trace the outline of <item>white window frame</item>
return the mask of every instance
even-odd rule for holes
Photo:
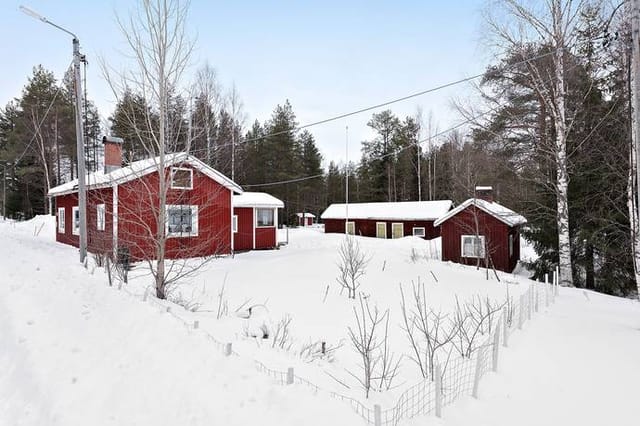
[[[192,190],[193,188],[193,169],[189,168],[171,167],[170,171],[171,177],[171,186],[170,184],[171,189]],[[174,176],[176,171],[188,171],[190,174],[190,185],[186,187],[178,186],[174,184]]]
[[[485,235],[461,235],[461,257],[465,258],[469,258],[484,259],[485,257]],[[480,252],[476,253],[466,254],[464,250],[465,244],[465,239],[469,238],[473,239],[474,241],[479,241],[480,245]],[[474,244],[474,252],[476,251],[475,248],[475,242]]]
[[[167,205],[165,212],[165,231],[167,236],[171,238],[194,237],[198,236],[199,220],[198,209],[198,205]],[[170,209],[186,209],[189,208],[191,212],[192,223],[191,224],[191,232],[170,232],[169,229]]]
[[[404,237],[404,224],[402,223],[392,223],[392,227],[391,231],[392,235],[392,239],[395,238],[400,238]],[[394,234],[394,228],[397,228],[399,225],[401,228],[401,236],[399,237],[395,237]]]
[[[233,215],[232,218],[232,231],[233,233],[237,233],[238,231],[238,215]]]
[[[509,254],[509,258],[511,258],[513,256],[514,252],[514,244],[515,238],[514,234],[509,234],[508,246]]]
[[[355,235],[355,221],[347,221],[345,225],[345,234],[354,235]],[[352,230],[350,233],[349,230],[349,226],[352,226]]]
[[[413,227],[412,230],[412,235],[418,237],[426,237],[426,231],[425,227]],[[417,234],[416,232],[417,230],[421,230],[422,233],[421,234]]]
[[[106,211],[105,204],[97,204],[96,207],[96,229],[99,231],[104,231],[105,229],[106,215]]]
[[[64,207],[57,208],[58,212],[58,233],[64,234],[65,233],[66,225],[65,221],[66,219],[66,211]]]
[[[387,223],[385,222],[376,222],[376,238],[382,238],[386,239],[387,237]],[[378,233],[378,229],[379,225],[384,225],[384,236],[379,236]]]
[[[79,216],[80,212],[79,210],[79,206],[73,206],[72,209],[72,234],[75,235],[79,235],[80,233],[80,220]],[[77,222],[76,220],[76,212],[78,212]]]
[[[255,223],[255,227],[258,228],[274,228],[276,225],[277,216],[276,215],[275,209],[272,208],[256,207],[255,211],[256,218]],[[272,212],[272,224],[270,225],[259,225],[258,223],[259,215],[260,217],[259,212],[261,210],[267,210]]]

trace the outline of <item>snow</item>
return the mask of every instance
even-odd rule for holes
[[[360,203],[348,204],[348,217],[356,219],[377,219],[400,220],[434,220],[445,214],[452,207],[452,201],[448,200],[442,200],[438,201],[424,201],[390,202]],[[331,204],[321,215],[321,219],[344,219],[347,215],[347,204]]]
[[[528,221],[525,218],[512,210],[496,202],[492,202],[477,198],[472,198],[467,200],[455,208],[439,218],[434,222],[434,226],[438,226],[465,209],[472,204],[511,227],[524,224]]]
[[[302,213],[303,212],[298,212],[300,213],[296,213],[297,217],[301,217],[314,218],[316,217],[314,214],[306,212]]]
[[[159,157],[156,157],[137,161],[132,163],[128,166],[106,173],[99,171],[87,175],[86,182],[88,189],[96,189],[127,182],[157,171],[157,167],[159,162]],[[216,170],[208,166],[204,163],[196,158],[184,152],[165,154],[165,163],[167,167],[176,164],[188,164],[212,179],[234,192],[239,193],[243,192],[240,186]],[[73,180],[50,189],[49,196],[57,196],[77,192],[78,188],[78,179]]]
[[[280,200],[267,193],[259,192],[243,192],[242,194],[233,196],[233,207],[254,207],[277,208],[284,208],[284,203]]]
[[[0,222],[0,337],[0,425],[59,425],[169,425],[252,424],[277,425],[364,424],[348,404],[301,385],[281,386],[255,368],[254,359],[279,372],[293,366],[297,375],[324,389],[357,399],[369,408],[379,402],[384,409],[391,408],[402,391],[420,380],[416,365],[404,360],[396,389],[387,393],[374,393],[368,402],[347,371],[358,372],[358,359],[347,339],[347,327],[353,325],[353,301],[347,299],[336,282],[336,251],[345,235],[323,233],[320,228],[289,229],[289,244],[280,250],[251,252],[210,261],[198,274],[174,289],[174,295],[200,303],[199,312],[190,312],[167,301],[142,302],[142,296],[152,281],[144,265],[137,265],[123,290],[108,287],[104,269],[78,265],[76,248],[55,243],[55,217],[40,217],[28,222]],[[479,400],[465,397],[444,408],[444,420],[428,416],[405,421],[400,424],[495,425],[528,424],[635,425],[640,378],[640,303],[563,287],[555,304],[539,313],[509,340],[509,348],[501,350],[499,372],[487,374],[481,382]],[[392,351],[406,352],[406,340],[399,327],[399,284],[405,288],[418,279],[425,283],[429,307],[450,311],[457,301],[480,295],[503,301],[507,289],[516,298],[531,283],[525,278],[499,272],[500,282],[480,269],[440,261],[440,239],[428,241],[413,237],[390,240],[354,237],[371,259],[360,290],[371,303],[390,311],[390,335]],[[271,340],[249,338],[264,324],[271,328],[286,315],[291,316],[291,350],[271,349]],[[304,361],[298,352],[305,343],[321,340],[340,346],[333,360]],[[224,357],[205,333],[223,342],[231,342],[238,356]],[[229,314],[216,320],[218,296],[223,286]],[[197,319],[201,328],[185,327],[180,319],[191,325]],[[351,386],[350,390],[334,381],[329,374]],[[248,319],[247,305],[256,306]]]

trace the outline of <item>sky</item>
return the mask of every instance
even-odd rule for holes
[[[220,83],[228,90],[234,83],[243,102],[247,128],[256,119],[264,123],[277,105],[289,100],[300,124],[310,123],[401,97],[482,72],[489,61],[482,21],[486,0],[310,1],[236,1],[232,2],[192,0],[188,25],[196,47],[184,80],[188,82],[198,68],[207,62],[216,69]],[[19,95],[35,65],[41,64],[60,78],[72,61],[72,44],[69,36],[21,12],[18,5],[23,4],[78,35],[82,50],[89,62],[87,77],[88,97],[95,102],[104,121],[113,111],[115,97],[104,79],[100,65],[101,60],[115,68],[124,66],[127,47],[116,21],[116,14],[126,17],[133,6],[133,1],[115,0],[0,0],[0,55],[4,63],[0,73],[0,106]],[[372,139],[373,133],[366,123],[377,110],[310,128],[327,165],[329,161],[343,162],[348,154],[350,161],[360,158],[360,141]],[[467,83],[389,106],[401,119],[422,109],[424,120],[431,114],[435,125],[442,131],[462,121],[452,106],[452,99],[464,100],[473,97],[473,87]]]

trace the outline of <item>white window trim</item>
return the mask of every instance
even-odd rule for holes
[[[376,222],[376,238],[382,238],[386,239],[387,237],[387,223],[385,222]],[[379,236],[378,233],[378,226],[380,225],[384,225],[384,236]]]
[[[404,237],[404,224],[402,223],[392,223],[392,238],[400,238]],[[394,227],[397,227],[400,226],[402,231],[401,232],[401,236],[399,237],[395,237],[394,234]]]
[[[170,238],[198,237],[199,225],[198,205],[166,205],[165,214],[165,229],[166,235]],[[188,208],[191,210],[192,224],[192,228],[191,232],[175,232],[173,233],[169,232],[169,210],[173,208],[177,208],[184,209]]]
[[[508,239],[508,244],[509,258],[513,257],[514,251],[515,238],[514,234],[509,234]]]
[[[413,227],[412,230],[412,234],[413,236],[422,237],[426,237],[426,231],[425,227]],[[416,234],[417,229],[418,230],[422,230],[422,234]]]
[[[277,223],[277,217],[275,209],[271,208],[260,207],[256,207],[255,210],[255,227],[258,228],[275,228]],[[271,225],[258,225],[258,218],[259,216],[258,211],[260,210],[268,210],[272,211],[273,215],[273,224]]]
[[[192,190],[193,188],[193,169],[189,168],[171,167],[170,171],[171,177],[171,186],[170,184],[171,189]],[[190,185],[187,187],[183,187],[174,185],[174,172],[176,171],[189,171],[190,175]]]
[[[484,259],[485,257],[485,236],[483,235],[461,235],[461,257],[468,258],[475,258]],[[479,255],[465,255],[464,250],[464,244],[465,238],[469,238],[478,239],[480,240],[481,248]]]
[[[73,206],[72,209],[72,234],[75,235],[79,235],[80,231],[80,221],[78,216],[78,220],[76,223],[76,213],[77,211],[79,215],[79,206]]]
[[[106,209],[105,204],[97,204],[96,207],[96,227],[98,231],[104,231],[105,229],[106,215]]]
[[[345,234],[354,235],[355,235],[355,221],[347,221],[345,225]],[[352,225],[353,227],[353,232],[349,232],[349,225]]]
[[[64,234],[65,232],[65,224],[66,226],[65,220],[66,212],[64,207],[62,207],[57,209],[58,211],[58,233]]]
[[[238,215],[233,215],[232,218],[232,229],[233,233],[237,233],[238,231]]]

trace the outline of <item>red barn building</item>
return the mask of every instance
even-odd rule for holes
[[[165,227],[168,237],[166,244],[167,258],[181,258],[228,254],[234,250],[235,237],[233,231],[233,197],[243,193],[242,188],[228,178],[187,153],[166,154],[164,176],[158,174],[158,157],[134,162],[126,167],[121,167],[121,138],[105,138],[105,170],[87,175],[87,233],[88,251],[95,253],[127,254],[132,262],[155,257],[155,235],[157,231],[158,188],[160,177],[168,184]],[[77,180],[50,189],[49,194],[55,201],[57,216],[56,240],[62,243],[79,246],[79,217]],[[254,231],[257,244],[251,247],[275,247],[275,229],[266,229],[277,223],[277,210],[272,210],[274,222],[269,222],[266,216],[254,223],[259,224]],[[256,213],[261,206],[255,205]]]
[[[440,236],[439,229],[434,226],[435,220],[447,213],[452,205],[452,201],[448,200],[435,201],[385,202],[368,203],[332,204],[322,213],[321,218],[325,226],[325,233],[345,233],[346,228],[350,234],[372,237],[385,238],[400,238],[406,236],[416,236],[426,239],[432,239]],[[346,217],[348,220],[345,227]]]
[[[315,217],[316,216],[311,213],[307,212],[304,212],[300,213],[296,213],[296,215],[298,219],[298,226],[304,227],[307,226],[312,226],[314,221]]]
[[[242,194],[233,196],[233,213],[234,251],[240,251],[258,249],[269,249],[277,247],[278,208],[284,208],[284,202],[266,193],[254,192],[243,192]]]
[[[488,266],[506,272],[512,272],[520,258],[520,226],[526,223],[526,219],[522,216],[492,200],[491,187],[478,187],[476,191],[478,198],[470,198],[437,220],[434,225],[441,227],[442,241],[442,260],[464,264]]]

